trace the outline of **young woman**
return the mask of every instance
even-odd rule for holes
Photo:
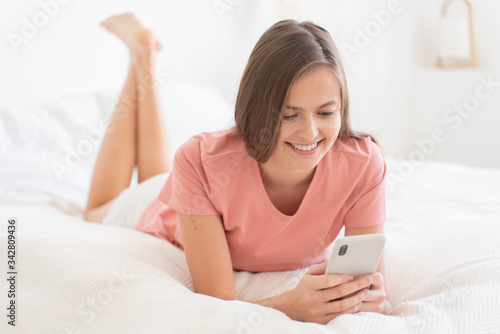
[[[313,265],[294,289],[268,299],[251,302],[281,310],[293,319],[324,324],[341,314],[369,311],[387,314],[391,308],[385,297],[383,258],[375,274],[354,278],[347,275],[324,275],[329,246],[344,225],[346,236],[382,232],[385,215],[384,187],[385,163],[378,147],[369,136],[355,133],[349,124],[349,102],[346,80],[340,56],[328,32],[313,23],[287,20],[276,23],[263,34],[252,52],[241,81],[235,108],[235,128],[194,136],[177,150],[171,169],[167,142],[154,85],[155,75],[153,69],[160,45],[152,33],[143,27],[131,13],[108,18],[101,25],[124,41],[130,51],[130,65],[127,79],[98,156],[92,180],[85,216],[86,220],[128,225],[168,241],[184,250],[196,292],[227,300],[238,299],[232,270],[261,271],[290,270]],[[134,166],[138,168],[139,185],[132,189],[128,188]]]

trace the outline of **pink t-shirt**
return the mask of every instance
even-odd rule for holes
[[[367,227],[382,224],[385,219],[385,202],[384,179],[386,168],[380,149],[370,138],[337,140],[330,150],[319,163],[309,187],[299,208],[293,216],[284,215],[273,205],[264,188],[257,161],[247,154],[241,135],[231,130],[209,133],[202,133],[191,138],[175,153],[173,169],[158,198],[149,205],[141,217],[136,229],[166,240],[182,249],[182,241],[176,212],[192,215],[218,215],[222,218],[233,266],[235,270],[258,271],[291,270],[311,265],[327,260],[329,244],[335,239],[344,223],[347,228]]]

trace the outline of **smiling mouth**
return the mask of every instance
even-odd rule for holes
[[[322,140],[324,139],[320,140],[320,141],[310,145],[298,145],[293,143],[287,142],[285,143],[299,150],[304,151],[309,151],[315,149]]]

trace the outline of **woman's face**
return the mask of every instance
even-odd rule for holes
[[[339,133],[341,124],[341,99],[340,86],[331,70],[325,66],[321,66],[301,76],[292,87],[285,105],[285,111],[280,134],[276,148],[268,162],[275,164],[281,168],[291,169],[310,170],[317,166],[321,159],[330,149],[334,143]]]

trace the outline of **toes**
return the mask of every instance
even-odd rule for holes
[[[157,40],[152,32],[144,27],[137,19],[135,15],[131,13],[123,13],[123,14],[112,16],[101,22],[100,25],[120,38],[130,49],[135,48],[152,51],[160,51],[162,47],[161,43]]]
[[[162,48],[162,46],[160,42],[156,40],[155,43],[155,47],[156,51],[160,51]]]

